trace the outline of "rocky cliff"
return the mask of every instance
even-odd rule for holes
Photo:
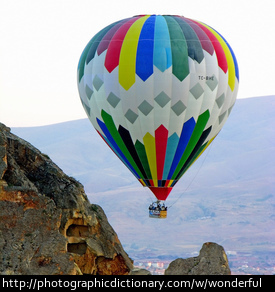
[[[73,178],[68,176],[44,154],[27,142],[11,133],[9,128],[0,123],[0,274],[92,274],[97,275],[110,274],[128,274],[133,268],[133,263],[124,250],[115,232],[108,222],[106,217],[100,206],[89,203],[82,185]]]

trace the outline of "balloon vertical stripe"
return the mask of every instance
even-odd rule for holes
[[[144,169],[146,173],[146,179],[152,179],[152,175],[151,173],[149,164],[144,144],[142,144],[138,139],[135,144],[135,148]]]
[[[155,139],[150,133],[147,133],[144,137],[143,139],[146,153],[148,160],[151,173],[152,174],[153,186],[158,186],[157,177],[157,163]]]
[[[142,175],[136,164],[133,159],[124,143],[120,136],[118,131],[117,130],[113,121],[112,117],[103,110],[102,111],[102,117],[105,124],[106,125],[108,130],[115,142],[118,147],[126,158],[125,162],[131,166],[136,174],[137,174],[138,178],[142,177]]]
[[[198,24],[198,23],[193,20],[189,19],[186,18],[185,20],[192,29],[193,29],[199,40],[201,45],[201,48],[212,56],[214,52],[214,47],[211,41],[209,41],[209,39],[207,35],[204,31]]]
[[[120,55],[122,44],[123,46],[124,39],[128,31],[131,26],[139,17],[135,17],[125,23],[117,30],[112,39],[108,47],[108,48],[105,61],[105,66],[108,71],[108,72],[112,72],[119,64]]]
[[[179,142],[179,138],[177,134],[175,133],[168,138],[166,151],[165,158],[164,170],[163,175],[163,179],[168,179],[169,172],[175,156]],[[174,168],[174,170],[176,166],[176,162]],[[173,171],[170,172],[173,173]],[[172,177],[172,174],[171,175]]]
[[[187,44],[188,56],[199,63],[204,59],[204,56],[202,47],[200,41],[198,37],[193,29],[186,21],[179,17],[175,17],[175,21],[177,21],[184,35]]]
[[[219,67],[226,73],[228,68],[228,66],[226,58],[225,53],[221,44],[211,30],[208,29],[204,24],[197,22],[195,22],[207,35],[213,46],[215,50],[217,56],[218,62]]]
[[[193,131],[189,141],[181,158],[173,175],[172,174],[172,179],[176,179],[177,176],[184,164],[185,163],[192,152],[201,136],[204,129],[210,116],[208,109],[207,111],[200,115],[196,124]]]
[[[189,74],[188,51],[186,41],[183,33],[181,28],[178,23],[174,18],[169,16],[165,16],[165,19],[167,23],[170,37],[171,41],[172,61],[172,71],[175,76],[181,81],[185,79],[188,75]]]
[[[231,51],[226,43],[222,37],[214,30],[210,27],[204,24],[215,36],[218,40],[221,45],[226,58],[226,61],[228,65],[228,70],[229,74],[228,79],[228,84],[233,92],[234,89],[236,72],[235,71],[235,64],[232,55]]]
[[[177,149],[168,175],[168,179],[172,179],[172,177],[182,157],[192,135],[194,129],[196,125],[194,118],[192,118],[190,119],[184,123],[178,145],[177,144]]]
[[[105,124],[99,120],[98,119],[98,123],[105,136],[101,135],[101,136],[105,141],[111,148],[114,152],[129,169],[136,177],[137,178],[139,179],[139,176],[135,170],[125,156],[115,141]]]
[[[114,24],[108,31],[102,39],[98,45],[97,50],[97,52],[98,56],[106,50],[107,50],[112,39],[117,30],[127,21],[129,20],[127,19],[126,19],[122,21],[117,22],[119,23],[114,23]]]
[[[177,182],[179,179],[187,170],[194,162],[201,152],[203,152],[207,144],[202,145],[211,131],[211,127],[204,131],[199,139],[199,140],[186,161],[177,175],[175,179]]]
[[[148,18],[145,22],[141,31],[138,44],[136,60],[136,74],[144,81],[146,81],[153,73],[154,40],[154,36],[155,24],[156,16],[153,15]],[[146,43],[146,45],[143,44]]]
[[[171,67],[172,63],[172,58],[171,45],[170,36],[167,24],[164,17],[157,15],[156,18],[155,27],[154,46],[153,59],[153,63],[159,70],[163,72],[167,69]]]
[[[130,154],[134,160],[136,164],[142,175],[140,177],[144,179],[147,176],[144,169],[142,164],[139,158],[138,154],[131,138],[131,136],[128,130],[121,126],[120,125],[118,131],[122,139]]]
[[[136,67],[136,60],[137,48],[139,40],[140,33],[144,23],[149,16],[139,18],[139,19],[133,23],[126,34],[122,45],[121,50],[119,61],[119,82],[124,89],[127,90],[135,83]]]
[[[88,64],[94,57],[97,49],[102,39],[105,35],[115,24],[112,24],[108,26],[95,35],[95,36],[91,41],[88,46],[88,50],[85,59],[86,64]]]
[[[163,176],[163,172],[164,168],[166,151],[167,145],[168,135],[168,131],[162,124],[155,132],[155,141],[156,147],[157,167],[157,176],[158,180],[162,180]]]

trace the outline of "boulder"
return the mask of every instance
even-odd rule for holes
[[[141,268],[137,268],[135,267],[134,269],[130,271],[129,275],[152,275],[151,272],[145,269]]]
[[[229,266],[227,257],[223,247],[215,243],[209,242],[203,244],[202,248],[200,251],[199,256],[185,259],[179,258],[170,263],[168,267],[165,271],[165,275],[230,275],[231,273]]]

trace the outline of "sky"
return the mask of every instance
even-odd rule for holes
[[[238,61],[240,72],[240,84],[238,98],[245,98],[275,94],[274,77],[275,59],[273,55],[275,44],[274,30],[275,26],[275,0],[229,0],[225,1],[217,0],[171,0],[167,1],[145,0],[132,1],[126,0],[1,0],[0,21],[0,121],[10,127],[23,127],[47,125],[86,117],[79,98],[76,78],[78,61],[83,50],[91,38],[104,27],[118,20],[138,14],[175,14],[201,21],[213,27],[224,36],[233,49]]]

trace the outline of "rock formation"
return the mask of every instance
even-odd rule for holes
[[[215,243],[209,242],[203,244],[202,248],[200,251],[199,256],[185,259],[180,258],[172,261],[168,267],[165,271],[165,275],[230,275],[231,273],[229,266],[227,257],[223,247]]]
[[[68,176],[44,154],[27,142],[11,133],[9,128],[0,123],[0,274],[95,274],[99,275],[114,274],[118,275],[127,274],[133,269],[133,263],[124,250],[115,232],[108,222],[103,211],[99,205],[90,204],[81,184],[73,178]]]
[[[150,271],[142,268],[139,268],[135,267],[134,269],[130,271],[129,275],[152,275]]]

